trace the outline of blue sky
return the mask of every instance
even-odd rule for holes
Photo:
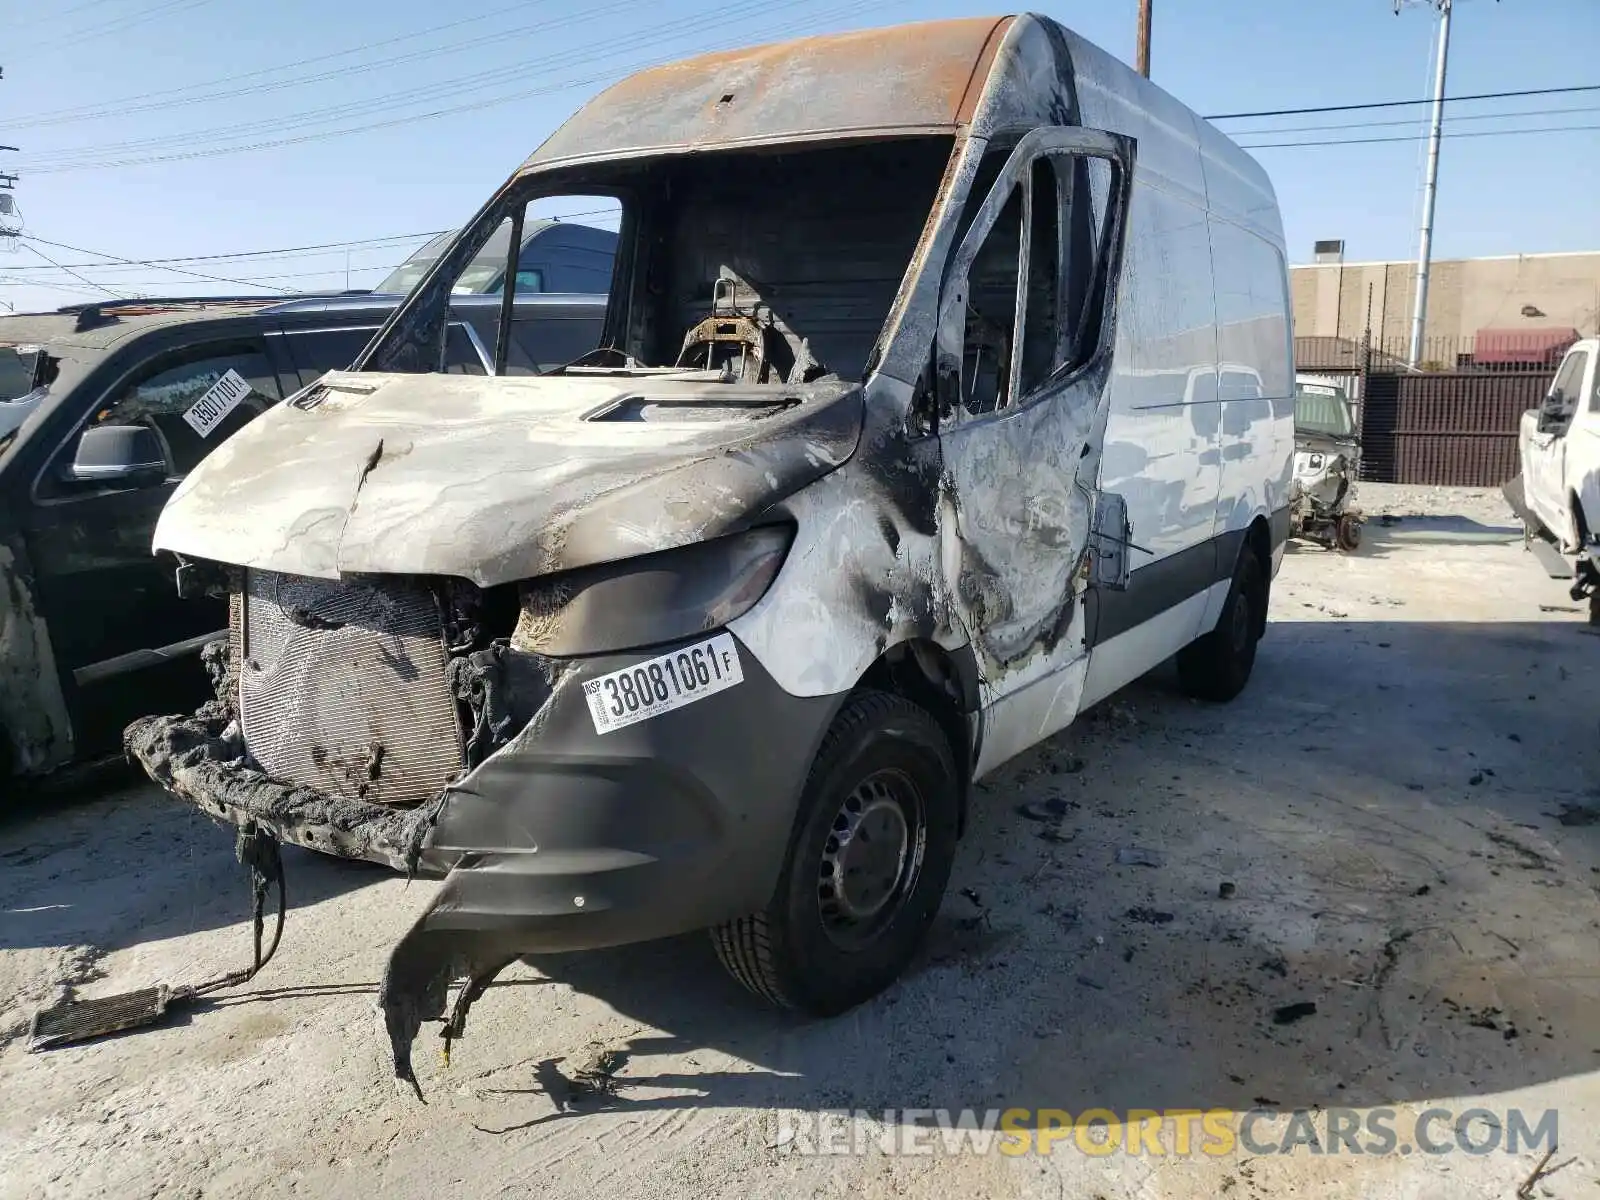
[[[458,225],[561,119],[609,81],[650,62],[805,33],[1004,10],[953,0],[790,0],[522,0],[255,0],[0,0],[0,141],[23,149],[0,157],[0,167],[21,173],[16,199],[33,237],[144,261],[413,234]],[[1395,16],[1391,0],[1155,0],[1153,79],[1205,114],[1422,97],[1429,91],[1437,16],[1424,4]],[[1446,257],[1600,249],[1600,93],[1452,105],[1450,129],[1464,133],[1552,126],[1593,126],[1561,133],[1446,138],[1434,253]],[[1414,255],[1424,143],[1411,141],[1258,150],[1281,195],[1292,262],[1307,261],[1314,238],[1344,237],[1351,260]],[[1453,94],[1600,83],[1600,0],[1457,0],[1449,90]],[[51,269],[28,248],[0,256],[0,301],[22,310],[92,299],[95,284],[127,293],[166,294],[253,290],[137,266],[75,268],[81,278]],[[421,237],[351,250],[176,264],[195,271],[289,289],[336,288],[375,284]],[[1245,143],[1412,136],[1424,132],[1423,108],[1219,123]],[[1122,58],[1132,60],[1137,0],[1079,0],[1040,8]],[[96,261],[80,251],[38,246],[60,264]]]

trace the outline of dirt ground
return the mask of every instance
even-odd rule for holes
[[[1495,493],[1366,488],[1367,540],[1354,556],[1293,545],[1273,589],[1272,623],[1246,694],[1223,708],[1184,700],[1158,672],[983,784],[941,919],[920,966],[885,997],[834,1022],[797,1022],[757,1008],[720,972],[703,938],[519,966],[481,1000],[448,1070],[418,1041],[425,1106],[394,1092],[372,1005],[387,950],[426,902],[433,884],[287,851],[291,909],[282,951],[255,983],[193,1008],[168,1026],[35,1056],[24,1049],[27,1013],[74,982],[88,995],[198,979],[239,964],[248,951],[246,887],[226,833],[145,786],[0,826],[0,1196],[71,1196],[688,1196],[1515,1197],[1544,1154],[1314,1154],[1091,1154],[1064,1140],[1053,1154],[810,1155],[780,1130],[835,1108],[1259,1109],[1279,1134],[1293,1110],[1396,1109],[1400,1128],[1426,1107],[1536,1114],[1559,1110],[1558,1169],[1527,1196],[1600,1196],[1600,823],[1600,642],[1561,584],[1543,577]],[[615,1097],[575,1098],[566,1080],[597,1047],[618,1051]]]

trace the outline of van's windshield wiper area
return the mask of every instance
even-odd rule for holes
[[[645,377],[668,378],[697,382],[733,382],[733,378],[722,371],[674,367],[653,367],[635,363],[611,366],[583,365],[579,362],[554,368],[543,373],[546,377],[557,376],[615,378]]]

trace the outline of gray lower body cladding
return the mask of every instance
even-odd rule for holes
[[[127,748],[157,782],[213,817],[240,825],[253,822],[285,842],[446,878],[435,899],[393,951],[380,998],[389,1028],[398,1075],[410,1079],[410,1043],[423,1021],[442,1016],[448,985],[457,978],[486,980],[520,955],[615,945],[684,933],[755,910],[767,903],[785,855],[799,797],[812,759],[843,697],[798,698],[786,693],[741,645],[742,684],[605,735],[596,732],[585,694],[586,681],[677,648],[669,645],[643,652],[564,661],[550,694],[528,725],[418,808],[398,809],[274,778],[248,757],[228,714],[217,703],[190,717],[145,718],[127,730]]]

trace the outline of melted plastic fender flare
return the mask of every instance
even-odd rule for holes
[[[396,1080],[408,1083],[419,1101],[424,1099],[412,1062],[412,1045],[424,1021],[444,1018],[449,986],[454,979],[465,979],[441,1031],[443,1060],[448,1064],[451,1040],[462,1037],[468,1010],[498,974],[519,957],[505,947],[503,934],[426,928],[431,914],[445,894],[441,894],[393,949],[380,986],[378,1007],[390,1046]]]

